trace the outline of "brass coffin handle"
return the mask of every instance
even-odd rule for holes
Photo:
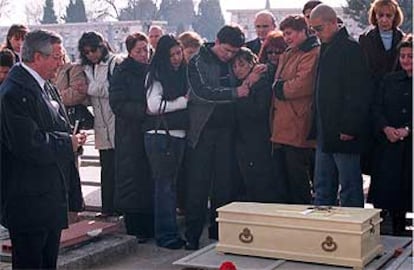
[[[370,229],[370,233],[373,234],[375,233],[375,224],[374,226],[373,222],[371,218],[369,223],[371,227]]]
[[[244,243],[248,244],[253,242],[253,238],[254,238],[249,229],[248,228],[244,228],[242,232],[239,235],[239,240],[243,243]]]
[[[324,251],[329,252],[333,252],[337,249],[337,245],[336,243],[331,236],[327,236],[325,240],[325,241],[322,242],[321,246]]]

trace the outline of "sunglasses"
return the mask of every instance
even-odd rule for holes
[[[83,53],[85,56],[91,53],[96,53],[96,52],[98,49],[98,47],[94,48],[89,49],[91,50],[83,50]]]
[[[259,29],[262,28],[268,28],[271,26],[269,25],[255,25],[255,27]]]
[[[324,30],[325,26],[323,25],[317,25],[315,26],[311,26],[310,28],[314,30],[316,32],[322,32]]]
[[[279,55],[283,53],[283,51],[266,51],[266,54],[269,55]]]

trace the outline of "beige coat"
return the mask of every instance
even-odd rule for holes
[[[86,76],[84,72],[83,66],[78,64],[68,63],[61,67],[56,77],[55,84],[61,96],[63,104],[66,106],[70,106],[80,104],[88,104],[87,93],[81,93],[76,90],[76,85],[80,83],[84,84],[85,91],[87,87],[87,81]]]
[[[315,147],[315,141],[309,141],[307,138],[311,125],[313,96],[313,92],[316,73],[316,65],[319,54],[319,45],[317,41],[313,41],[309,39],[298,48],[289,49],[281,56],[275,78],[275,79],[283,81],[274,87],[275,93],[272,104],[272,131],[271,142],[294,146],[296,147],[307,148]]]
[[[95,119],[94,123],[95,139],[95,148],[100,150],[111,149],[115,149],[114,135],[115,137],[115,116],[110,107],[109,102],[109,87],[108,74],[112,74],[116,64],[121,62],[122,58],[112,55],[110,55],[106,60],[101,62],[93,67],[89,65],[84,66],[85,73],[88,80],[88,88],[87,92],[93,108]],[[111,71],[108,73],[108,68]]]

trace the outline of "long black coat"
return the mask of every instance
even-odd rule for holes
[[[330,43],[322,43],[318,66],[315,94],[317,117],[320,121],[321,126],[321,130],[317,130],[323,138],[322,150],[327,153],[360,153],[363,149],[368,131],[368,114],[371,101],[372,86],[369,80],[369,74],[365,59],[360,45],[348,34],[347,30],[343,27],[336,34]],[[350,141],[341,141],[339,137],[341,133],[355,136],[355,139]],[[316,130],[316,118],[312,130]]]
[[[7,165],[1,168],[1,204],[2,212],[1,223],[10,230],[19,231],[30,231],[42,229],[62,229],[67,227],[67,210],[78,211],[82,209],[83,203],[78,172],[75,166],[75,160],[70,135],[70,127],[64,116],[64,108],[58,97],[56,101],[60,106],[59,113],[52,105],[48,99],[42,97],[42,91],[36,80],[19,64],[12,68],[6,80],[0,88],[1,116],[1,155],[2,165]],[[56,98],[56,92],[52,88],[50,94]]]
[[[147,65],[139,63],[129,57],[117,67],[112,78],[109,93],[109,100],[111,108],[115,115],[115,207],[120,210],[129,213],[151,213],[153,202],[153,184],[150,176],[148,163],[145,152],[142,126],[145,115],[146,107],[146,97],[144,85],[147,68]]]
[[[383,127],[390,126],[396,128],[409,127],[412,131],[412,77],[408,77],[405,72],[401,71],[400,72],[392,73],[385,77],[378,92],[373,108],[375,127],[376,142],[372,176],[368,199],[375,207],[387,209],[398,210],[412,211],[412,132],[408,137],[403,140],[392,143],[388,141],[383,131]]]
[[[271,81],[269,76],[263,76],[257,83],[253,85],[250,93],[248,97],[237,100],[235,104],[236,112],[236,153],[241,173],[245,184],[247,200],[259,202],[274,202],[276,199],[275,195],[276,185],[273,178],[271,152],[269,114],[272,94],[271,89]]]

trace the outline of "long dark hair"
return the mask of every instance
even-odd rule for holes
[[[175,97],[185,94],[187,90],[186,67],[184,59],[178,69],[174,70],[171,64],[170,57],[170,49],[176,46],[181,46],[178,40],[172,35],[168,34],[161,37],[159,41],[156,49],[150,64],[148,73],[148,77],[146,85],[147,91],[156,80],[160,82],[163,88],[163,98],[169,100]]]

